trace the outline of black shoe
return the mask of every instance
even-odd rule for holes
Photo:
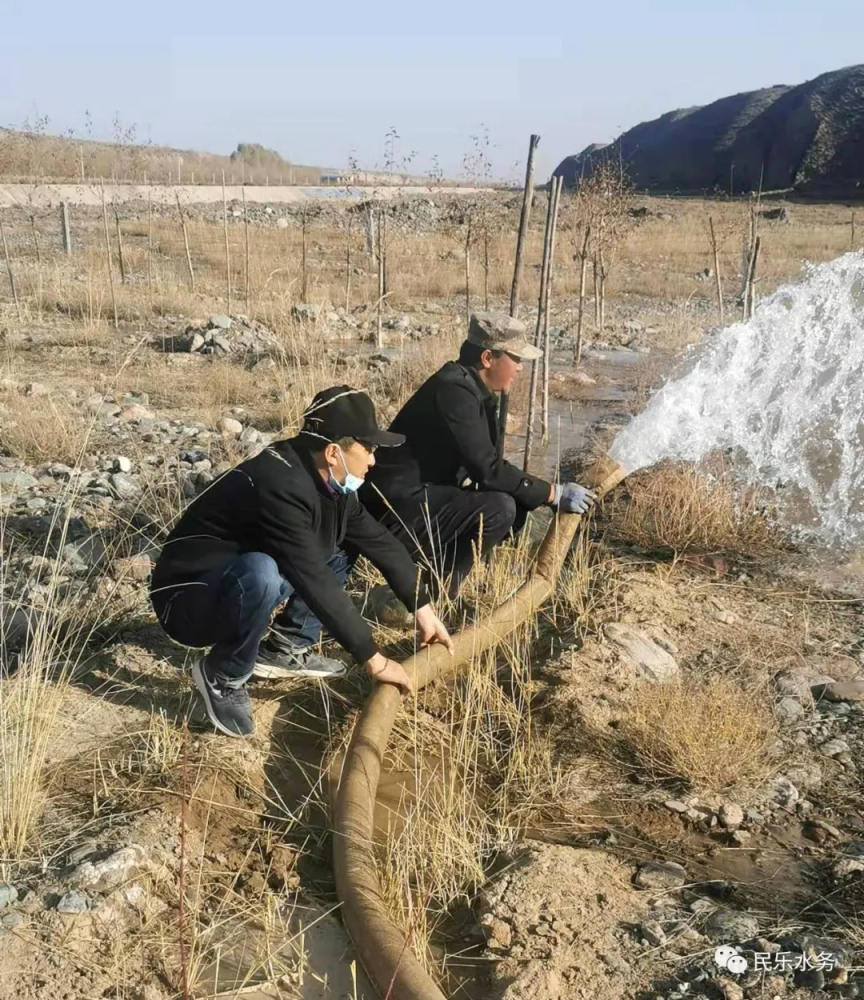
[[[209,719],[218,730],[227,735],[235,737],[244,737],[252,734],[255,728],[252,713],[251,701],[245,684],[239,687],[230,687],[223,682],[207,663],[206,656],[194,661],[191,668],[193,680],[204,702]]]
[[[261,644],[253,674],[256,678],[267,679],[283,679],[295,677],[305,677],[323,679],[331,679],[343,676],[346,672],[346,665],[341,661],[314,653],[311,647],[296,647],[290,649],[283,645],[265,640]]]

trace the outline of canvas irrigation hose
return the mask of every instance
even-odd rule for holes
[[[356,723],[344,764],[336,802],[334,821],[334,869],[343,922],[354,943],[362,965],[382,1000],[447,1000],[417,959],[408,937],[390,921],[380,888],[374,857],[374,809],[385,750],[401,704],[401,694],[394,685],[376,685]],[[433,680],[457,672],[524,622],[551,593],[582,517],[563,513],[554,518],[539,549],[533,573],[513,595],[478,622],[455,635],[453,657],[439,644],[420,651],[402,664],[418,691]],[[592,466],[581,479],[601,497],[624,479],[625,469],[606,458]]]

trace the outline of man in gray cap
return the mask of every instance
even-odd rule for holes
[[[433,582],[449,578],[448,593],[453,598],[471,567],[478,547],[483,555],[522,526],[529,511],[548,504],[566,512],[584,513],[594,499],[587,489],[575,483],[554,484],[526,473],[503,458],[506,414],[502,413],[499,394],[507,392],[526,361],[537,361],[542,352],[530,343],[523,323],[505,314],[480,313],[471,317],[467,338],[462,344],[458,362],[448,362],[419,388],[397,415],[389,430],[405,437],[405,443],[382,454],[359,493],[364,505],[419,558],[432,565]]]

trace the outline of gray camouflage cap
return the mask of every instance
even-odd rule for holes
[[[503,351],[517,357],[522,361],[534,361],[542,357],[542,351],[530,343],[525,324],[505,313],[481,312],[471,316],[467,338],[468,342],[484,349]]]

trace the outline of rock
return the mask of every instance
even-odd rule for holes
[[[67,543],[63,548],[60,555],[66,568],[75,572],[84,573],[102,564],[106,556],[106,547],[100,536],[96,534],[91,534],[79,540]]]
[[[728,829],[735,829],[743,823],[744,819],[744,811],[740,805],[733,803],[724,802],[719,811],[719,819],[722,825]]]
[[[661,947],[665,945],[667,941],[667,936],[661,925],[655,921],[642,924],[640,929],[641,937],[653,947]]]
[[[92,394],[85,399],[82,405],[85,411],[95,415],[99,413],[106,404],[104,398],[101,394]]]
[[[677,677],[680,670],[675,659],[655,642],[636,629],[621,623],[612,623],[605,626],[605,637],[619,648],[636,669],[638,676],[649,681],[661,683],[669,681]]]
[[[864,859],[850,858],[844,858],[835,862],[832,869],[835,878],[845,878],[849,876],[860,872],[864,872]]]
[[[826,742],[820,746],[820,753],[828,757],[837,757],[850,751],[849,743],[842,739],[836,738]]]
[[[150,420],[154,419],[154,414],[147,408],[139,404],[133,404],[121,410],[119,414],[119,419],[124,421],[143,420]]]
[[[798,789],[789,779],[781,775],[774,779],[774,800],[787,809],[793,808],[800,798],[800,793]]]
[[[72,874],[70,880],[78,886],[97,891],[109,891],[117,888],[134,876],[144,867],[146,856],[144,849],[137,845],[131,845],[115,852],[103,860],[94,862],[86,861],[79,865]]]
[[[149,578],[153,567],[153,563],[149,555],[141,554],[114,560],[111,567],[112,576],[119,580],[128,580],[138,582],[146,582]]]
[[[804,835],[810,839],[818,843],[822,843],[830,839],[841,839],[842,835],[839,829],[823,820],[815,818],[805,824],[803,830]]]
[[[136,479],[124,473],[118,472],[110,475],[109,482],[112,493],[119,499],[131,499],[138,496],[142,490]]]
[[[717,909],[708,919],[706,925],[706,932],[713,942],[725,944],[735,944],[750,940],[758,935],[759,931],[758,922],[755,917],[741,912],[723,909]]]
[[[230,330],[233,324],[231,317],[223,315],[217,315],[215,316],[211,316],[208,323],[210,329]]]
[[[56,463],[46,468],[46,474],[57,480],[64,481],[71,481],[76,471],[66,465],[60,463]]]
[[[716,985],[722,993],[725,1000],[744,1000],[744,990],[741,985],[733,980],[724,977],[716,979]]]
[[[206,342],[204,336],[199,332],[194,332],[189,338],[187,342],[187,349],[189,353],[197,353],[204,347]]]
[[[316,304],[299,303],[292,306],[292,316],[295,321],[300,322],[316,322],[321,312],[321,306]]]
[[[18,897],[18,892],[15,886],[7,883],[0,883],[0,908],[4,908],[17,901]]]
[[[10,471],[8,472],[0,472],[0,489],[4,492],[21,492],[36,487],[39,481],[34,476],[24,472],[18,471]]]
[[[80,914],[86,912],[89,908],[89,899],[84,893],[76,889],[73,889],[63,895],[57,904],[57,912],[65,914]]]
[[[578,385],[589,386],[594,386],[597,384],[596,380],[591,377],[586,373],[582,371],[578,371],[573,374],[572,379],[573,382]]]
[[[686,871],[683,866],[674,862],[645,862],[638,870],[633,883],[640,888],[655,889],[669,889],[679,888],[686,883]]]
[[[799,788],[808,789],[813,789],[819,787],[822,781],[822,769],[820,764],[815,761],[808,761],[789,768],[787,769],[786,776],[789,780]]]
[[[801,702],[796,698],[789,696],[785,696],[775,705],[775,712],[779,718],[788,722],[793,722],[802,717],[806,711]]]
[[[732,842],[738,846],[745,846],[752,838],[752,834],[748,831],[740,829],[735,829],[731,835]]]
[[[227,354],[231,352],[232,348],[231,342],[227,337],[220,335],[214,335],[211,341],[214,347]]]
[[[851,946],[842,941],[810,935],[803,935],[798,944],[801,950],[814,965],[823,964],[828,971],[852,968],[855,959],[854,952]],[[828,969],[829,964],[832,968]]]
[[[487,943],[490,950],[503,951],[509,950],[512,944],[512,930],[509,924],[490,913],[481,918],[481,924],[486,935]]]
[[[821,992],[825,985],[825,973],[820,969],[811,969],[809,970],[796,972],[794,978],[795,985],[813,992]]]
[[[672,800],[667,800],[663,803],[665,808],[676,813],[683,814],[688,811],[689,807],[686,803],[674,799]]]
[[[12,911],[3,916],[0,922],[5,929],[9,930],[14,929],[20,926],[24,923],[24,916],[20,912]]]
[[[855,702],[864,701],[864,680],[851,680],[847,681],[836,681],[825,684],[815,684],[811,686],[812,695],[817,701],[824,700],[831,702]]]
[[[737,616],[732,612],[722,608],[714,608],[709,613],[710,618],[718,622],[729,625],[736,624],[739,620]]]
[[[113,459],[112,468],[114,472],[125,473],[130,473],[132,470],[132,460],[125,456],[118,456]]]
[[[792,670],[779,673],[774,677],[774,685],[779,694],[791,697],[808,707],[812,705],[813,701],[811,690],[811,679],[808,673],[801,670]]]
[[[289,221],[284,218],[278,218],[276,221],[276,227],[279,229],[285,229],[289,228]]]
[[[258,442],[259,438],[259,433],[255,428],[247,427],[243,431],[240,437],[241,442],[245,444],[254,444]]]
[[[217,424],[217,428],[222,435],[226,437],[238,437],[243,431],[243,426],[241,422],[235,419],[227,417],[222,417]]]

